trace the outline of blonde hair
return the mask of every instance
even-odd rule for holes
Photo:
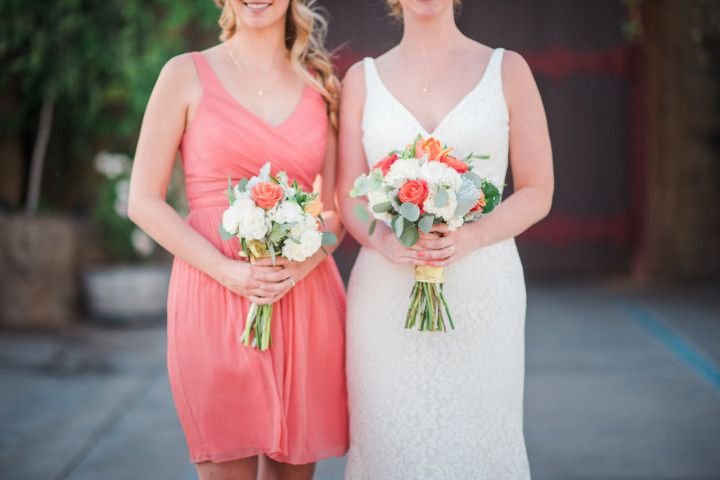
[[[316,5],[316,0],[290,0],[286,24],[286,46],[290,52],[290,59],[293,68],[301,78],[316,88],[322,95],[326,103],[328,116],[333,127],[338,128],[338,107],[340,88],[340,83],[334,72],[330,54],[324,45],[327,33],[327,20],[320,9]],[[218,23],[222,30],[220,37],[221,41],[227,41],[236,33],[237,23],[235,12],[230,4],[230,0],[213,0],[216,5],[222,9]]]
[[[402,18],[402,6],[399,0],[386,0],[387,3],[392,15],[398,18]],[[453,0],[454,7],[456,11],[459,9],[462,2],[462,0]]]

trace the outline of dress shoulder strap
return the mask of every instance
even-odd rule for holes
[[[215,73],[205,55],[201,52],[191,52],[191,56],[195,65],[201,84],[204,90],[220,86],[219,81]]]
[[[380,78],[375,64],[375,60],[371,57],[365,57],[363,60],[364,68],[366,91],[366,95],[368,95],[372,92],[377,92],[382,86],[382,82]]]
[[[502,64],[504,56],[505,48],[496,48],[492,53],[487,67],[486,76],[493,82],[500,82],[502,85]]]

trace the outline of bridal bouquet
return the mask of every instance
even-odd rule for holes
[[[219,229],[222,240],[239,239],[242,250],[240,254],[253,262],[259,258],[270,257],[274,265],[275,257],[279,255],[291,261],[301,262],[312,256],[320,249],[337,241],[333,233],[321,231],[322,219],[320,215],[323,206],[316,193],[305,192],[296,181],[290,182],[287,173],[281,172],[274,176],[270,175],[271,163],[265,163],[258,175],[249,179],[243,178],[234,187],[230,179],[227,191],[230,206],[223,214]],[[252,345],[263,351],[271,346],[271,324],[273,305],[258,305],[253,303],[247,315],[244,330],[240,340],[246,346]]]
[[[473,160],[490,158],[469,153],[461,159],[449,155],[455,148],[445,146],[432,137],[425,139],[419,134],[415,141],[403,150],[394,151],[374,165],[369,174],[358,177],[350,194],[353,198],[367,196],[368,207],[374,219],[370,225],[370,236],[374,232],[377,222],[382,221],[392,229],[402,245],[409,248],[418,243],[420,232],[429,233],[435,224],[445,223],[451,231],[493,210],[502,198],[498,186],[472,172]],[[419,331],[446,331],[445,316],[453,329],[454,325],[443,291],[444,271],[442,267],[422,265],[415,267],[415,285],[412,291],[405,327],[413,328],[419,319]],[[361,219],[368,221],[368,213],[362,205],[356,205],[356,212]]]

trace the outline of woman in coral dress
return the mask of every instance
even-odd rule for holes
[[[294,0],[248,3],[236,0],[216,1],[221,8],[222,43],[212,48],[173,58],[163,69],[148,104],[140,136],[131,183],[129,217],[175,256],[168,297],[168,371],[175,403],[192,459],[202,479],[298,478],[311,478],[316,460],[345,454],[347,446],[347,419],[344,368],[344,296],[342,283],[333,259],[320,252],[301,264],[280,259],[277,267],[263,261],[252,265],[240,257],[238,240],[222,241],[218,229],[227,200],[223,193],[228,181],[255,175],[264,163],[271,162],[274,174],[283,169],[307,189],[319,188],[325,206],[325,227],[340,235],[333,195],[335,156],[334,124],[338,86],[322,43],[325,21],[312,9],[312,1]],[[263,351],[244,346],[238,341],[250,303],[275,303],[270,350]],[[182,156],[190,214],[184,221],[163,199],[177,150]]]

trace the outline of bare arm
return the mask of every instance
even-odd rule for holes
[[[343,81],[343,87],[341,96],[339,121],[340,127],[339,135],[337,188],[340,211],[343,223],[352,236],[362,245],[368,247],[372,246],[368,232],[369,225],[358,218],[354,211],[357,205],[367,209],[367,202],[360,198],[350,198],[349,193],[353,187],[355,179],[361,175],[368,173],[367,162],[362,144],[362,130],[361,126],[364,100],[365,96],[364,74],[361,63],[356,63],[348,71]]]
[[[371,238],[368,233],[369,223],[361,221],[354,212],[357,205],[367,210],[367,202],[359,198],[352,199],[349,194],[357,177],[368,172],[367,162],[362,143],[362,130],[361,126],[365,97],[365,82],[362,63],[357,63],[350,68],[343,82],[343,89],[340,105],[340,136],[339,134],[337,193],[343,223],[352,236],[363,246],[376,249],[392,262],[404,264],[418,264],[422,263],[416,252],[402,246],[389,228],[380,222]]]
[[[146,108],[131,175],[128,217],[168,251],[216,280],[234,292],[247,297],[257,303],[268,303],[275,298],[270,293],[280,294],[278,285],[266,285],[254,279],[255,274],[270,269],[270,267],[255,267],[243,262],[228,258],[199,233],[189,226],[182,218],[166,201],[166,193],[177,151],[187,122],[188,112],[201,96],[201,89],[191,57],[187,54],[171,59],[161,71]]]
[[[337,170],[337,150],[338,146],[337,137],[337,133],[334,128],[330,128],[328,132],[328,138],[326,154],[319,179],[319,185],[316,187],[320,194],[320,198],[323,203],[324,209],[322,213],[325,231],[329,231],[335,234],[338,241],[333,245],[325,247],[329,254],[336,250],[342,240],[345,231],[340,221],[338,211],[338,204],[335,189]]]
[[[442,238],[423,238],[419,245],[437,252],[426,252],[426,258],[431,257],[434,265],[447,265],[473,250],[488,245],[516,236],[546,216],[550,210],[554,188],[552,153],[546,116],[538,88],[528,64],[520,55],[514,52],[507,52],[503,65],[503,86],[510,114],[510,133],[509,146],[514,188],[514,192],[491,213],[475,222],[465,225],[457,231],[449,233],[442,227],[438,229],[446,235]]]

